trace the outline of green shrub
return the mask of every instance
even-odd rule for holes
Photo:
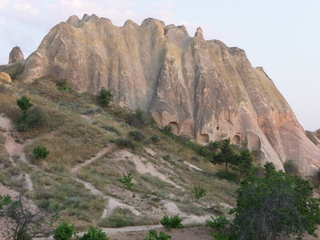
[[[135,185],[132,182],[133,177],[131,173],[127,174],[128,175],[124,174],[123,173],[123,177],[122,179],[118,179],[119,182],[123,184],[123,190],[127,190],[125,189],[131,190],[133,185]]]
[[[228,229],[231,223],[231,221],[227,219],[227,218],[223,216],[220,216],[216,218],[211,217],[212,219],[212,221],[206,221],[207,225],[210,227],[214,230],[214,233],[208,234],[212,236],[213,236],[215,240],[229,240],[233,239],[231,234],[227,231],[230,229]]]
[[[294,160],[287,160],[284,164],[284,168],[286,173],[290,176],[300,176],[299,168],[298,167],[293,161]]]
[[[48,118],[47,114],[40,108],[41,107],[35,106],[28,111],[23,113],[25,114],[18,118],[16,127],[18,131],[26,131],[30,129],[31,128],[36,128],[44,126],[46,126],[48,122]]]
[[[99,92],[97,97],[98,101],[98,103],[102,106],[108,107],[110,105],[111,101],[114,96],[112,94],[110,90],[106,90],[103,86],[100,92]]]
[[[151,118],[142,110],[141,109],[137,109],[136,108],[135,113],[129,115],[128,120],[128,124],[132,126],[137,128],[141,128],[147,126],[149,123]]]
[[[37,160],[38,159],[43,159],[47,157],[50,153],[50,151],[44,146],[37,146],[39,147],[35,147],[33,150],[33,153]]]
[[[30,99],[24,95],[24,96],[17,100],[17,104],[24,113],[26,113],[33,105],[34,104],[30,103]]]
[[[151,139],[152,142],[156,143],[160,142],[160,136],[156,134],[152,136]]]
[[[162,158],[166,161],[169,161],[171,158],[171,156],[167,154],[168,155],[164,155]]]
[[[179,217],[179,215],[174,215],[176,216],[169,218],[166,214],[160,221],[160,222],[163,226],[167,228],[168,231],[171,231],[172,228],[183,228],[183,226],[181,222],[182,222],[182,218]]]
[[[199,186],[194,186],[194,190],[193,188],[192,193],[195,199],[198,200],[206,195],[206,193],[207,193],[205,189]]]
[[[72,88],[70,88],[66,86],[60,86],[62,87],[58,87],[58,89],[59,91],[72,92]]]
[[[117,146],[121,147],[134,149],[136,146],[135,144],[131,139],[127,138],[118,138],[120,139],[116,139],[115,142],[117,145]]]
[[[136,141],[140,142],[144,140],[145,138],[146,140],[146,135],[142,132],[138,130],[134,130],[136,131],[131,131],[129,132],[129,136],[135,140]]]
[[[167,234],[162,231],[161,230],[158,237],[158,235],[156,231],[157,230],[150,230],[149,233],[149,237],[148,237],[143,240],[167,240],[172,238],[171,236]]]
[[[173,134],[173,130],[171,125],[166,125],[168,126],[164,126],[161,130],[162,133],[168,136],[172,136]]]
[[[70,225],[66,222],[62,222],[54,231],[54,236],[52,237],[56,240],[70,240],[73,235],[76,235],[76,233],[74,225]]]
[[[88,232],[84,234],[81,238],[78,239],[83,240],[109,240],[109,239],[106,234],[107,233],[102,232],[102,231],[100,228],[99,230],[96,228],[92,226],[89,226]]]

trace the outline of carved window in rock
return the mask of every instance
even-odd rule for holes
[[[180,134],[179,133],[179,128],[177,123],[175,122],[170,122],[169,124],[172,128],[172,133],[176,135]]]
[[[199,137],[199,143],[205,144],[209,142],[210,138],[209,140],[209,135],[207,134],[201,134]]]
[[[254,151],[255,151],[259,152],[261,148],[261,143],[260,139],[257,135],[253,134],[249,134],[248,137],[248,146],[249,150]]]
[[[240,136],[238,135],[236,135],[232,138],[231,143],[234,144],[239,145],[240,143]]]

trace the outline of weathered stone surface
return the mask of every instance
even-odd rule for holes
[[[320,169],[320,150],[314,146],[306,136],[290,107],[272,81],[262,69],[252,67],[243,50],[229,47],[217,40],[205,41],[199,27],[194,37],[190,37],[183,26],[166,25],[162,22],[154,19],[145,19],[140,26],[129,20],[121,27],[115,27],[108,19],[85,15],[81,21],[75,16],[70,17],[67,22],[56,25],[43,40],[38,49],[27,59],[22,78],[28,82],[37,77],[52,73],[60,77],[67,78],[72,88],[80,92],[88,91],[96,93],[103,87],[112,91],[115,103],[134,109],[140,108],[149,112],[160,126],[171,125],[175,133],[188,135],[202,143],[230,137],[233,143],[248,142],[248,147],[259,155],[261,163],[268,161],[274,162],[278,169],[282,169],[285,161],[291,159],[299,166],[304,176],[311,176]]]
[[[12,80],[11,82],[11,78],[10,75],[4,72],[0,72],[0,84],[11,84]]]
[[[11,51],[9,55],[9,64],[14,63],[20,63],[24,61],[24,56],[20,48],[21,47],[15,46],[17,47],[14,47]]]

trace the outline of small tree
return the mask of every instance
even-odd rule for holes
[[[220,152],[218,154],[214,155],[211,161],[214,164],[218,164],[220,165],[224,163],[225,165],[226,172],[228,172],[228,166],[230,165],[234,165],[238,164],[238,157],[234,152],[231,146],[230,142],[230,138],[227,139],[221,140],[221,144],[218,145],[216,146],[220,148]]]
[[[76,231],[74,225],[68,225],[70,224],[66,222],[62,222],[54,231],[54,236],[52,237],[56,240],[70,240],[73,235],[77,236],[76,235]]]
[[[240,156],[239,154],[236,158],[237,163],[233,165],[232,169],[237,172],[239,173],[238,183],[245,177],[247,177],[252,173],[253,169],[253,159],[252,155],[248,149],[241,149]]]
[[[169,218],[166,214],[160,221],[160,222],[163,226],[167,228],[168,231],[171,231],[172,228],[183,228],[183,226],[181,222],[182,222],[182,218],[179,217],[179,215],[174,215],[176,216]]]
[[[53,221],[57,219],[57,214],[50,214],[37,208],[28,198],[26,192],[26,186],[23,186],[20,191],[19,195],[11,200],[6,197],[5,198],[1,197],[1,199],[6,201],[5,203],[6,207],[5,207],[0,211],[1,215],[0,216],[5,218],[3,225],[2,224],[3,230],[5,227],[5,235],[7,239],[22,240],[28,240],[38,235],[47,236],[52,232],[52,225]]]
[[[127,174],[123,174],[123,178],[122,179],[118,179],[119,182],[123,184],[123,190],[129,189],[127,190],[132,190],[132,186],[135,184],[133,183],[132,182],[133,177],[131,173],[128,174],[126,175]]]
[[[206,195],[206,193],[207,193],[205,189],[200,186],[194,186],[194,190],[193,188],[192,193],[195,199],[198,200]]]
[[[26,113],[33,105],[34,104],[30,103],[30,99],[24,95],[24,96],[17,100],[17,105],[21,108],[24,113]]]
[[[35,147],[33,150],[33,153],[37,160],[38,159],[43,159],[47,157],[50,153],[50,151],[44,146],[37,146],[39,147]]]
[[[78,239],[83,240],[109,240],[109,237],[107,237],[106,233],[102,232],[102,230],[100,229],[98,229],[92,226],[89,226],[89,230],[88,228],[87,234],[86,232],[81,238]]]
[[[265,240],[269,239],[274,240],[279,236],[284,236],[295,235],[301,238],[306,233],[310,235],[316,236],[315,231],[320,223],[320,213],[319,204],[312,197],[313,189],[308,181],[298,178],[293,178],[281,171],[276,172],[272,164],[265,164],[266,177],[260,178],[251,176],[249,180],[244,182],[241,187],[237,190],[237,204],[236,208],[232,209],[230,213],[236,213],[233,225],[233,229],[237,234],[239,240],[255,240],[253,239]]]
[[[103,86],[102,88],[98,94],[97,98],[100,105],[103,106],[107,107],[109,106],[111,102],[113,97],[114,97],[111,92],[110,90],[106,90]]]

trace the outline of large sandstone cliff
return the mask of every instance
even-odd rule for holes
[[[23,79],[27,81],[51,73],[63,78],[67,78],[72,88],[80,92],[91,92],[96,93],[103,87],[112,91],[115,103],[134,109],[140,108],[149,112],[160,126],[171,125],[176,133],[188,135],[202,143],[228,137],[236,144],[246,140],[250,149],[259,154],[261,162],[271,161],[281,170],[286,160],[291,159],[299,166],[300,170],[306,177],[314,175],[320,168],[320,150],[308,139],[287,102],[279,92],[273,82],[261,68],[253,68],[248,60],[244,51],[238,48],[230,48],[218,40],[205,41],[199,27],[194,37],[190,37],[183,26],[166,25],[161,21],[153,19],[145,19],[140,26],[129,20],[121,27],[116,27],[108,19],[85,15],[81,21],[75,16],[70,17],[67,22],[62,22],[53,28],[43,40],[38,49],[26,61]]]

